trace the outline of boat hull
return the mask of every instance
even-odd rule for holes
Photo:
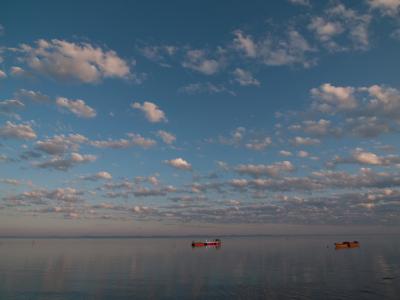
[[[351,242],[349,242],[335,243],[335,249],[344,249],[355,248],[359,248],[359,242],[355,241]]]

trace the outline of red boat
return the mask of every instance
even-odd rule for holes
[[[192,247],[205,247],[209,246],[214,247],[220,247],[222,243],[220,239],[214,239],[216,240],[208,241],[209,240],[203,241],[193,241],[192,243]]]

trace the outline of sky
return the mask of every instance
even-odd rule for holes
[[[400,223],[400,157],[399,153],[400,105],[400,0],[324,1],[302,0],[260,1],[98,1],[94,2],[70,1],[5,1],[0,3],[0,235],[109,234],[113,235],[303,233],[345,232],[351,228],[359,232],[382,231],[398,231]]]

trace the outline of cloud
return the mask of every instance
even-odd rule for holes
[[[26,77],[30,76],[29,72],[25,71],[23,68],[16,66],[12,66],[10,70],[10,74],[15,77]]]
[[[35,132],[29,124],[20,124],[18,125],[11,122],[7,121],[5,125],[6,126],[0,127],[0,137],[6,138],[19,139],[29,140],[32,139],[36,139],[37,136]]]
[[[66,188],[59,188],[52,190],[39,189],[33,190],[29,192],[24,192],[20,194],[14,196],[6,197],[5,200],[8,201],[14,201],[18,200],[23,201],[36,203],[40,201],[45,201],[47,200],[64,202],[71,203],[82,202],[83,200],[81,197],[84,193],[75,189],[75,188],[68,187]]]
[[[355,88],[351,87],[338,87],[334,86],[329,83],[325,83],[318,88],[313,88],[310,92],[312,96],[315,100],[312,104],[312,108],[318,111],[326,113],[331,113],[339,111],[351,110],[357,107],[357,102],[354,96]]]
[[[177,159],[173,159],[164,161],[164,162],[172,167],[182,170],[192,170],[192,167],[190,163],[189,163],[185,160],[181,158],[175,158]]]
[[[175,46],[170,45],[152,46],[147,45],[139,49],[142,54],[148,59],[159,64],[164,67],[171,67],[165,61],[170,57],[174,56],[178,50],[179,49]]]
[[[279,40],[275,37],[270,36],[258,42],[258,56],[265,65],[278,66],[300,64],[305,67],[309,67],[315,63],[313,61],[308,59],[307,54],[316,51],[309,44],[305,38],[297,31],[292,29],[288,31],[286,39],[279,38]]]
[[[6,73],[4,71],[0,70],[0,79],[3,79],[7,77]]]
[[[160,130],[157,133],[158,136],[162,139],[164,143],[169,144],[169,145],[174,143],[176,141],[176,137],[172,134],[166,131]]]
[[[291,3],[297,5],[307,6],[311,6],[310,1],[308,0],[287,0]]]
[[[233,73],[236,82],[237,82],[242,86],[259,86],[260,84],[260,82],[256,79],[255,79],[251,73],[240,68],[236,68]]]
[[[221,144],[228,145],[234,145],[236,146],[240,144],[244,138],[244,137],[246,133],[246,129],[243,127],[238,127],[233,131],[231,132],[229,137],[225,137],[221,136],[219,137],[219,141]]]
[[[207,58],[207,53],[203,50],[188,50],[186,54],[185,58],[182,64],[183,67],[196,71],[205,75],[212,75],[218,72],[222,67],[220,62],[214,59]]]
[[[60,107],[65,108],[70,111],[74,114],[79,117],[86,118],[92,118],[96,116],[96,111],[85,103],[84,101],[79,99],[75,100],[70,100],[66,98],[62,97],[58,97],[56,101],[56,104]]]
[[[279,162],[269,165],[262,165],[264,164],[256,165],[251,164],[243,165],[245,164],[239,165],[234,169],[237,173],[242,174],[249,175],[254,177],[267,176],[277,176],[281,174],[279,173],[286,172],[292,172],[296,169],[295,168],[291,162],[287,161],[281,161],[283,162]]]
[[[38,103],[46,103],[50,102],[50,100],[49,96],[42,94],[41,92],[23,89],[20,89],[19,91],[15,93],[15,96],[19,99],[28,99]]]
[[[292,152],[286,150],[282,150],[278,153],[282,156],[286,156],[286,157],[294,155],[292,153]]]
[[[400,157],[395,155],[382,156],[378,156],[378,155],[372,152],[367,152],[360,148],[356,148],[352,153],[351,157],[345,158],[337,157],[331,162],[335,165],[340,164],[355,164],[366,165],[387,166],[392,166],[400,164]]]
[[[257,151],[261,151],[265,149],[268,146],[272,144],[272,141],[270,137],[267,137],[263,139],[255,139],[251,140],[247,143],[245,145],[246,148]]]
[[[332,21],[326,20],[321,17],[313,17],[308,27],[308,28],[314,32],[319,40],[322,42],[327,42],[332,40],[332,38],[340,34],[344,31],[344,29],[341,23],[336,21]],[[331,48],[333,46],[332,41],[330,45]]]
[[[209,94],[226,93],[230,94],[234,96],[236,95],[235,92],[234,92],[223,85],[218,85],[208,82],[204,83],[192,83],[187,85],[180,88],[179,87],[179,92],[189,94],[189,95],[196,94],[205,93]]]
[[[234,46],[237,50],[242,51],[244,52],[245,56],[249,57],[254,58],[257,56],[257,46],[252,37],[250,36],[245,36],[243,32],[241,30],[237,30],[232,33],[236,36],[235,37],[233,41]]]
[[[383,15],[388,15],[393,17],[397,15],[399,13],[400,9],[400,0],[367,0],[367,2],[371,9],[376,9],[380,11]]]
[[[166,117],[164,112],[155,104],[151,102],[146,101],[142,104],[141,104],[137,102],[132,103],[131,106],[132,108],[140,110],[144,113],[148,121],[153,122],[151,123],[166,122],[168,121]]]
[[[140,134],[133,133],[129,133],[126,135],[130,138],[128,139],[123,139],[111,140],[113,139],[105,140],[100,140],[90,141],[89,144],[95,147],[100,148],[105,148],[122,149],[137,146],[144,148],[149,148],[154,146],[158,143],[155,140],[147,138],[142,137]]]
[[[94,83],[99,81],[104,78],[127,78],[131,75],[129,67],[127,62],[119,57],[115,51],[111,50],[104,50],[99,47],[95,47],[87,43],[75,43],[56,39],[48,40],[42,39],[37,41],[34,47],[24,44],[18,49],[26,56],[22,57],[29,67],[38,73],[60,80],[77,80],[86,83]]]
[[[298,136],[294,138],[289,141],[295,146],[309,146],[316,145],[320,144],[320,141],[321,140],[308,137],[300,137]]]
[[[33,164],[37,167],[45,169],[53,169],[62,171],[66,171],[72,167],[77,165],[95,161],[97,157],[93,155],[82,155],[78,153],[72,152],[69,157],[62,157],[58,156],[54,157],[49,160],[42,162]]]
[[[9,100],[0,101],[0,114],[15,114],[15,112],[19,109],[24,108],[25,106],[23,103],[18,100],[13,99],[9,99]]]
[[[109,173],[105,171],[102,171],[92,175],[83,176],[82,179],[87,180],[95,181],[98,180],[110,180],[112,179],[112,175]]]
[[[347,8],[343,4],[339,2],[334,5],[325,11],[326,17],[330,19],[332,23],[333,22],[338,21],[345,30],[343,32],[347,32],[347,38],[351,41],[351,46],[347,46],[339,47],[339,50],[345,50],[351,48],[357,50],[365,50],[369,48],[369,35],[368,28],[371,20],[371,16],[366,14],[362,15],[358,13],[354,10]],[[337,46],[335,43],[332,48],[336,48]],[[340,30],[337,26],[335,30]]]
[[[67,136],[63,135],[56,135],[50,138],[36,142],[35,148],[48,154],[53,155],[59,155],[65,153],[70,150],[75,151],[79,150],[79,144],[85,143],[89,140],[85,136],[78,134],[71,134]]]

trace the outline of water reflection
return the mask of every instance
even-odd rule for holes
[[[269,238],[232,238],[223,240],[223,247],[192,248],[189,241],[185,239],[60,239],[24,240],[2,239],[0,246],[0,299],[186,299],[293,299],[336,299],[340,298],[387,299],[400,299],[400,283],[399,258],[400,242],[398,238],[376,237],[359,238],[362,247],[345,251],[334,251],[333,241],[338,238],[306,237],[271,237]]]

